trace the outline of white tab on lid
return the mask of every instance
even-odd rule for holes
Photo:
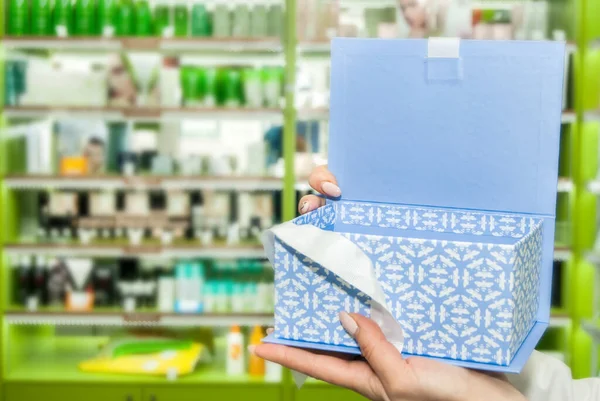
[[[459,38],[448,38],[434,37],[428,39],[428,52],[427,54],[428,58],[459,58],[460,40]]]

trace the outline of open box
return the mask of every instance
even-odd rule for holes
[[[406,354],[437,358],[466,367],[505,372],[519,372],[547,327],[549,319],[560,127],[564,43],[463,41],[437,38],[426,40],[388,40],[334,39],[332,47],[332,86],[329,167],[342,187],[342,199],[329,201],[327,206],[270,230],[265,237],[265,245],[275,270],[276,304],[274,333],[265,341],[307,348],[359,354],[360,350],[339,324],[338,313],[343,310],[370,316],[379,323],[387,337]]]

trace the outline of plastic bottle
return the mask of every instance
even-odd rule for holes
[[[8,20],[8,32],[10,35],[19,36],[27,35],[29,32],[29,2],[26,0],[11,0],[10,5]]]
[[[56,0],[54,5],[53,26],[53,34],[60,36],[67,36],[72,33],[73,15],[73,6],[71,0]]]
[[[188,9],[186,5],[177,5],[174,12],[174,16],[175,36],[178,37],[184,37],[188,36],[189,24],[189,18]]]
[[[141,36],[143,37],[152,35],[153,29],[152,12],[149,5],[148,1],[144,0],[139,0],[136,5],[136,11],[135,16],[136,20],[135,27],[137,36]]]
[[[265,375],[265,363],[264,359],[260,358],[255,355],[250,355],[249,366],[249,374],[252,376],[261,376],[261,377]],[[264,336],[263,329],[259,326],[254,326],[250,339],[250,345],[255,345],[255,346],[260,344]]]
[[[114,33],[115,23],[116,5],[114,0],[98,0],[98,15],[97,34],[105,36],[112,36]]]
[[[227,336],[227,349],[226,370],[228,375],[232,376],[244,374],[245,358],[244,339],[239,326],[233,326]]]
[[[75,34],[81,36],[88,36],[96,34],[96,2],[93,0],[77,0],[75,4],[74,22],[75,24]]]
[[[31,13],[31,31],[32,35],[36,35],[43,36],[52,34],[51,13],[51,0],[35,0],[30,4],[32,4]]]
[[[134,35],[135,31],[135,8],[133,4],[130,0],[122,0],[118,6],[116,12],[115,22],[116,28],[116,32],[117,36],[130,36]]]

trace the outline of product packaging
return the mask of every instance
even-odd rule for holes
[[[341,199],[330,200],[325,206],[264,233],[264,244],[275,271],[275,331],[266,341],[306,348],[357,354],[361,351],[339,323],[338,314],[342,311],[359,313],[376,319],[390,342],[406,355],[418,355],[470,368],[501,372],[520,372],[549,323],[562,90],[565,44],[560,42],[464,41],[451,38],[431,38],[427,40],[372,40],[339,38],[333,41],[329,167],[343,191]]]

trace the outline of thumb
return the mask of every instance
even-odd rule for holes
[[[358,314],[349,314],[345,312],[341,312],[339,316],[342,325],[349,335],[355,339],[360,347],[362,354],[381,381],[385,388],[390,388],[396,386],[400,378],[405,377],[404,372],[408,367],[397,348],[386,339],[381,329],[373,320]]]

